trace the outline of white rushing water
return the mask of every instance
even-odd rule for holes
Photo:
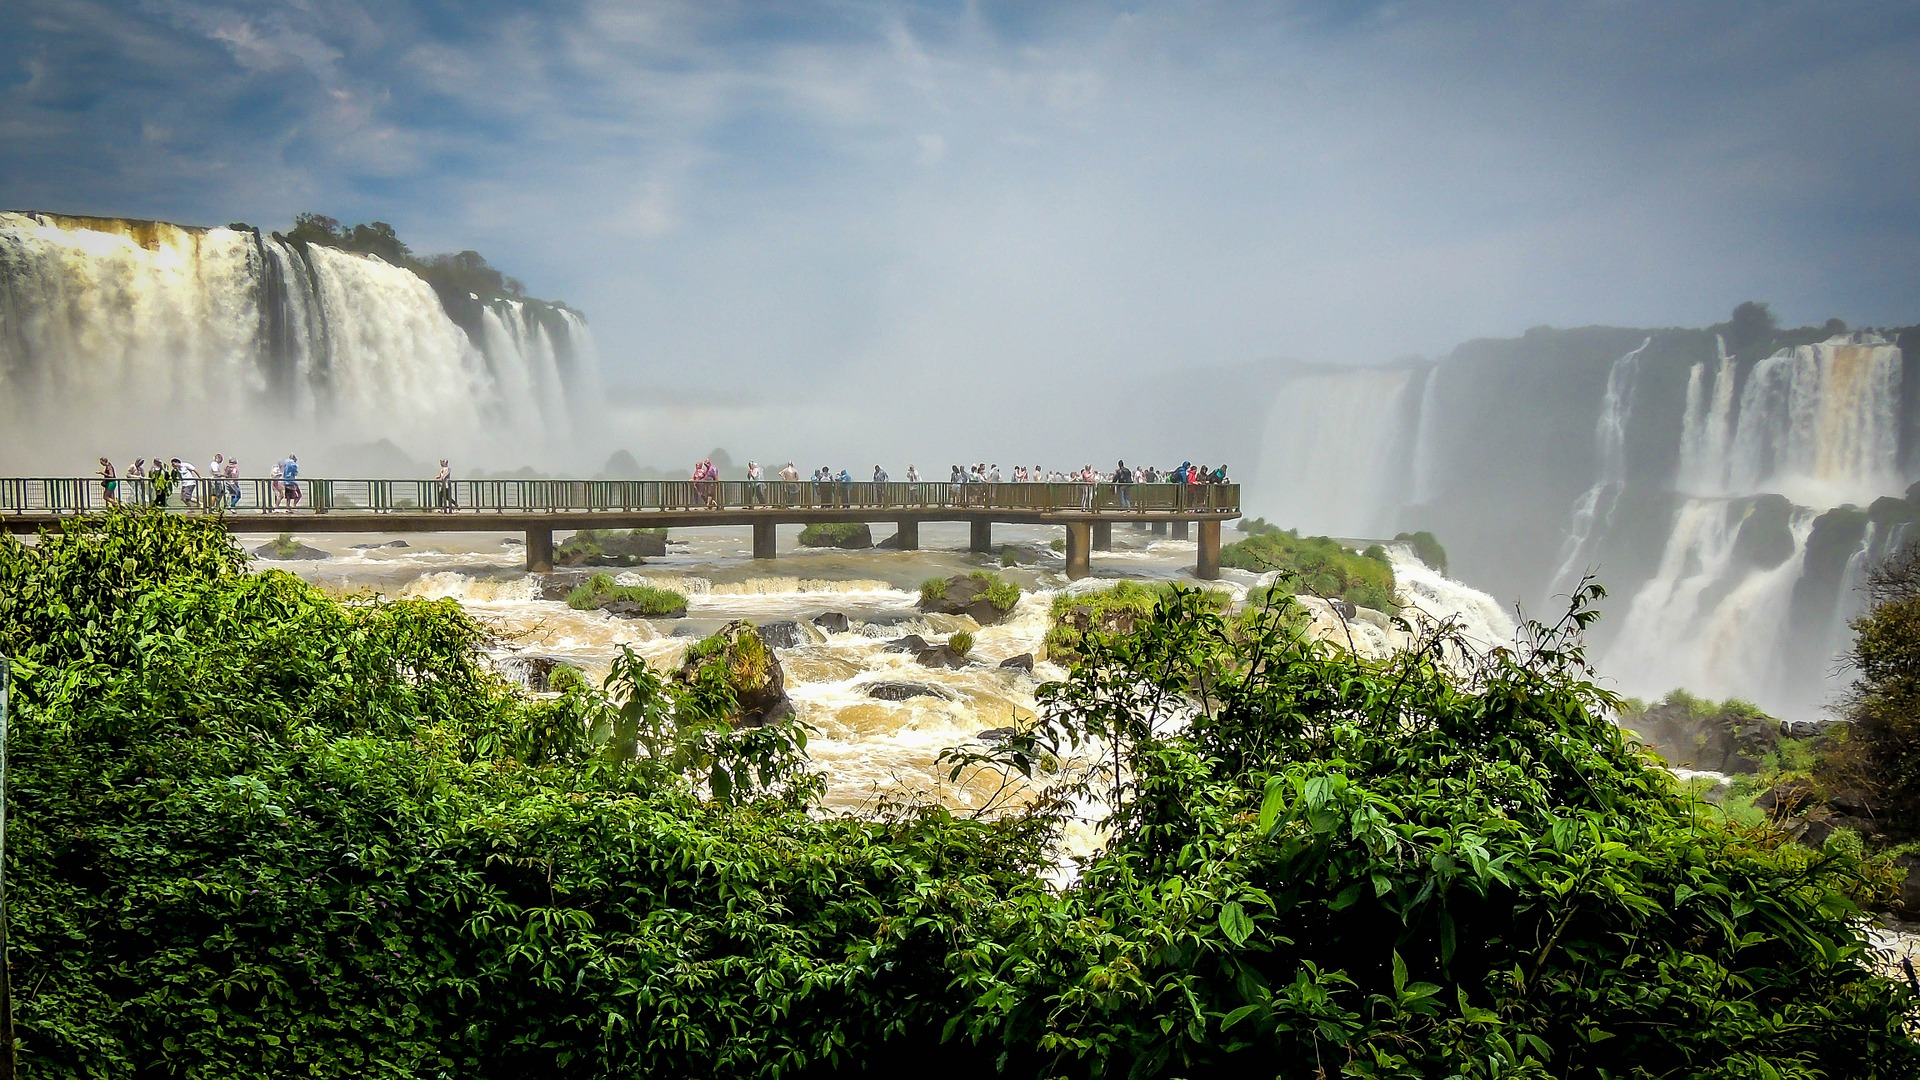
[[[1800,504],[1821,508],[1870,500],[1903,489],[1898,469],[1900,350],[1874,334],[1850,334],[1779,352],[1754,364],[1734,402],[1738,370],[1723,350],[1709,381],[1702,364],[1692,370],[1677,487],[1692,494],[1721,495],[1778,492]]]
[[[1373,368],[1304,374],[1285,381],[1268,413],[1258,469],[1262,481],[1257,491],[1248,492],[1248,511],[1307,534],[1366,537],[1380,535],[1390,524],[1395,502],[1401,493],[1401,448],[1405,411],[1402,404],[1416,373],[1408,368]]]
[[[185,431],[224,442],[218,449],[248,449],[250,459],[277,457],[292,443],[346,445],[389,439],[424,462],[446,454],[526,460],[567,440],[578,402],[598,392],[592,336],[578,313],[507,299],[475,304],[480,329],[472,337],[453,320],[430,285],[412,272],[377,259],[315,245],[296,245],[249,230],[0,212],[0,421],[30,437],[10,439],[4,450],[23,465],[71,464],[104,453],[128,460]]]
[[[1604,535],[1626,481],[1626,440],[1631,417],[1633,393],[1639,376],[1639,359],[1651,343],[1650,336],[1634,349],[1613,361],[1595,427],[1596,482],[1574,504],[1559,562],[1548,590],[1551,597],[1569,593],[1578,583],[1591,561],[1593,542]]]

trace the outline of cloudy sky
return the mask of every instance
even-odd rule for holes
[[[0,50],[0,207],[283,227],[300,210],[391,222],[420,251],[478,248],[539,295],[567,299],[593,319],[612,382],[630,398],[747,404],[863,386],[909,392],[966,378],[1072,387],[1272,356],[1369,363],[1544,324],[1704,325],[1747,297],[1768,300],[1791,322],[1840,316],[1857,325],[1920,320],[1920,4],[1844,2],[1336,3],[688,3],[291,0],[284,2],[5,0]]]

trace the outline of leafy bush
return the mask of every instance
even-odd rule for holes
[[[798,539],[799,545],[808,547],[868,548],[873,546],[870,527],[862,522],[810,523],[802,531]]]
[[[657,617],[668,617],[684,613],[687,606],[687,598],[678,592],[646,584],[620,585],[609,574],[595,573],[588,578],[587,582],[571,591],[567,598],[568,605],[576,609],[589,610],[598,608],[609,602],[621,602],[641,605],[640,614]]]
[[[1018,604],[1022,591],[1018,585],[996,574],[984,571],[976,571],[963,576],[928,579],[920,584],[920,602],[923,607],[936,605],[952,596],[956,582],[970,582],[954,602],[964,605],[982,598],[1002,616],[1011,612]]]
[[[1003,546],[999,559],[999,565],[1004,568],[1017,566],[1019,561],[1016,549],[1010,546]]]
[[[1378,558],[1355,554],[1328,537],[1300,537],[1290,530],[1261,533],[1222,548],[1221,565],[1256,572],[1281,571],[1280,584],[1289,591],[1342,599],[1363,607],[1390,612],[1397,609],[1394,574],[1381,551]]]
[[[1848,659],[1857,674],[1843,705],[1843,717],[1849,721],[1842,745],[1816,767],[1823,782],[1833,788],[1851,787],[1869,794],[1875,815],[1895,841],[1920,838],[1920,543],[1910,544],[1869,573],[1865,588],[1870,608],[1852,623],[1856,638]]]
[[[1243,518],[1236,523],[1236,530],[1248,535],[1260,535],[1281,532],[1281,528],[1259,517]]]
[[[954,653],[963,657],[969,654],[974,644],[974,637],[972,633],[963,630],[954,632],[949,638],[947,644]]]
[[[1044,640],[1049,657],[1057,661],[1078,656],[1082,639],[1091,632],[1130,632],[1136,621],[1152,611],[1156,604],[1173,595],[1177,587],[1174,583],[1148,584],[1124,580],[1097,590],[1057,593],[1052,600],[1050,612],[1052,623]],[[1201,590],[1197,601],[1216,611],[1224,610],[1231,602],[1226,592]]]
[[[922,582],[919,591],[922,602],[936,602],[945,598],[949,584],[949,578],[933,578]]]
[[[931,807],[896,806],[870,821],[820,815],[792,773],[793,733],[715,724],[704,696],[624,655],[602,689],[534,701],[476,660],[486,632],[450,601],[338,601],[277,570],[254,574],[217,522],[118,511],[27,545],[0,536],[0,650],[16,656],[7,886],[22,1064],[32,1077],[153,1076],[790,1076],[941,1067],[965,1074],[1149,1077],[1334,1072],[1357,1076],[1915,1076],[1920,1052],[1900,1028],[1911,993],[1866,971],[1851,888],[1860,866],[1844,842],[1815,857],[1705,815],[1621,740],[1570,629],[1535,629],[1527,647],[1474,659],[1440,632],[1381,662],[1295,639],[1236,633],[1198,593],[1172,589],[1125,635],[1095,635],[1068,680],[1043,689],[1041,716],[991,753],[949,759],[1043,785],[1031,810],[989,823]],[[1065,889],[1044,884],[1064,812],[1096,795],[1113,809],[1108,844]]]
[[[1448,569],[1448,562],[1445,550],[1434,534],[1428,531],[1400,532],[1393,538],[1397,541],[1409,543],[1418,558],[1430,568],[1444,575]]]

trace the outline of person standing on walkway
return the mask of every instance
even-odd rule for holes
[[[797,502],[799,494],[799,473],[795,464],[791,459],[780,472],[779,475],[784,485],[786,505],[791,506]]]
[[[762,470],[757,460],[750,459],[747,466],[747,506],[752,506],[765,503],[765,497],[762,481]]]
[[[452,512],[456,504],[454,487],[449,459],[439,459],[439,465],[435,480],[437,487],[437,505],[440,512]]]
[[[199,495],[199,476],[191,462],[173,459],[180,481],[180,491],[182,506],[190,508],[196,507]]]
[[[225,473],[228,510],[236,509],[241,500],[240,467],[237,457],[230,455],[226,458]]]
[[[151,476],[156,506],[165,509],[168,505],[168,500],[177,479],[178,459],[168,462],[156,456],[155,463]]]
[[[109,506],[118,505],[118,482],[115,468],[107,457],[101,456],[99,460],[99,472],[104,503]]]
[[[1134,481],[1133,473],[1128,468],[1123,460],[1119,460],[1112,478],[1112,483],[1116,492],[1120,509],[1125,510],[1131,510],[1131,486]]]
[[[301,500],[302,492],[297,482],[299,467],[296,456],[291,453],[280,462],[279,469],[282,494],[286,502],[288,512],[292,512]]]
[[[224,454],[216,453],[209,465],[209,470],[205,477],[205,488],[203,498],[207,509],[224,508],[226,490],[224,482],[226,460]]]

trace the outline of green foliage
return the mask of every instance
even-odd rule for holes
[[[1051,603],[1051,625],[1044,641],[1048,656],[1057,662],[1078,656],[1082,639],[1092,633],[1131,632],[1136,621],[1151,612],[1157,604],[1173,596],[1181,587],[1173,583],[1149,584],[1124,580],[1097,590],[1057,593]],[[1213,611],[1224,611],[1231,602],[1230,595],[1221,591],[1185,590],[1197,594],[1194,602],[1206,605]]]
[[[579,529],[555,549],[554,558],[557,564],[570,566],[589,565],[610,565],[629,566],[641,564],[647,556],[663,554],[667,530],[663,528],[626,530]]]
[[[949,638],[947,644],[954,653],[963,657],[969,654],[974,644],[974,637],[971,632],[962,630],[954,632]]]
[[[1258,533],[1221,549],[1221,565],[1257,572],[1280,570],[1282,583],[1290,591],[1342,599],[1363,607],[1389,612],[1397,610],[1394,575],[1383,550],[1377,558],[1355,554],[1328,537],[1301,537],[1291,530]]]
[[[1385,564],[1390,564],[1390,558],[1384,546],[1376,543],[1368,546],[1362,552],[1362,557]]]
[[[1864,870],[1844,843],[1815,855],[1714,819],[1632,749],[1609,719],[1613,698],[1591,683],[1577,635],[1599,590],[1585,586],[1559,626],[1530,625],[1524,647],[1479,656],[1446,629],[1431,631],[1409,651],[1378,662],[1300,638],[1244,636],[1187,593],[1168,597],[1130,634],[1095,637],[1067,682],[1043,687],[1039,722],[995,751],[1004,767],[1038,777],[1046,760],[1088,762],[1054,797],[1100,799],[1114,808],[1111,843],[1062,897],[1025,899],[1028,916],[992,948],[962,953],[959,981],[975,1003],[953,1026],[983,1046],[1037,1046],[1047,1075],[1245,1075],[1456,1076],[1898,1076],[1920,1067],[1920,1051],[1899,1028],[1911,994],[1866,972],[1851,900]]]
[[[871,546],[870,526],[860,522],[812,523],[804,527],[798,539],[799,545],[809,547],[847,547],[852,546],[867,547]]]
[[[1262,535],[1281,532],[1281,527],[1267,521],[1263,518],[1255,517],[1251,518],[1243,518],[1235,524],[1236,530],[1248,535]]]
[[[985,584],[984,599],[1003,615],[1010,613],[1018,604],[1022,591],[1017,584],[997,575],[983,572],[976,572],[970,576]]]
[[[1864,969],[1851,884],[1862,872],[1845,840],[1820,854],[1797,852],[1708,816],[1622,741],[1573,634],[1590,611],[1487,657],[1438,631],[1381,662],[1292,637],[1241,633],[1199,592],[1169,589],[1128,634],[1093,635],[1068,681],[1043,688],[1039,720],[972,768],[995,767],[1045,786],[1032,811],[992,823],[906,806],[861,821],[813,811],[798,725],[735,730],[722,715],[724,650],[696,644],[696,682],[684,686],[625,654],[601,689],[534,701],[477,659],[487,633],[450,601],[336,600],[277,570],[254,574],[216,521],[116,512],[26,544],[0,536],[0,648],[16,656],[6,871],[23,1071],[35,1077],[154,1076],[792,1076],[925,1069],[1024,1076],[1915,1076],[1920,1053],[1900,1028],[1911,994]],[[1061,890],[1044,884],[1062,812],[1097,794],[1112,810],[1109,845]]]
[[[999,565],[1004,568],[1017,566],[1019,561],[1016,549],[1010,546],[1003,546],[999,559]]]
[[[562,693],[591,690],[592,686],[583,671],[574,665],[562,663],[556,666],[548,675],[548,685],[552,691]]]
[[[667,617],[685,613],[687,598],[678,592],[646,584],[632,585],[619,585],[611,575],[597,573],[590,576],[586,583],[573,589],[567,597],[568,606],[581,610],[595,609],[609,602],[622,602],[642,605],[641,615],[657,617]]]
[[[1830,787],[1854,787],[1869,794],[1877,820],[1884,823],[1889,835],[1898,841],[1920,837],[1920,544],[1910,544],[1869,573],[1866,588],[1870,608],[1852,624],[1857,636],[1848,658],[1858,675],[1843,704],[1843,715],[1849,722],[1843,744],[1815,767],[1823,782]]]
[[[281,532],[270,542],[275,553],[283,558],[291,558],[297,554],[300,549],[301,545],[296,542],[289,533]]]
[[[390,224],[378,221],[348,226],[329,216],[313,213],[300,213],[286,236],[288,240],[377,256],[391,265],[409,269],[433,286],[439,295],[458,297],[477,296],[482,302],[503,299],[525,300],[523,283],[490,266],[484,256],[473,250],[416,257]],[[540,301],[527,301],[544,308]]]
[[[945,598],[949,584],[949,578],[933,578],[922,582],[919,589],[920,598],[923,603],[929,603],[936,602]]]
[[[1402,532],[1393,537],[1396,541],[1409,543],[1418,559],[1432,569],[1444,575],[1448,569],[1448,561],[1446,551],[1432,531],[1424,531]]]

